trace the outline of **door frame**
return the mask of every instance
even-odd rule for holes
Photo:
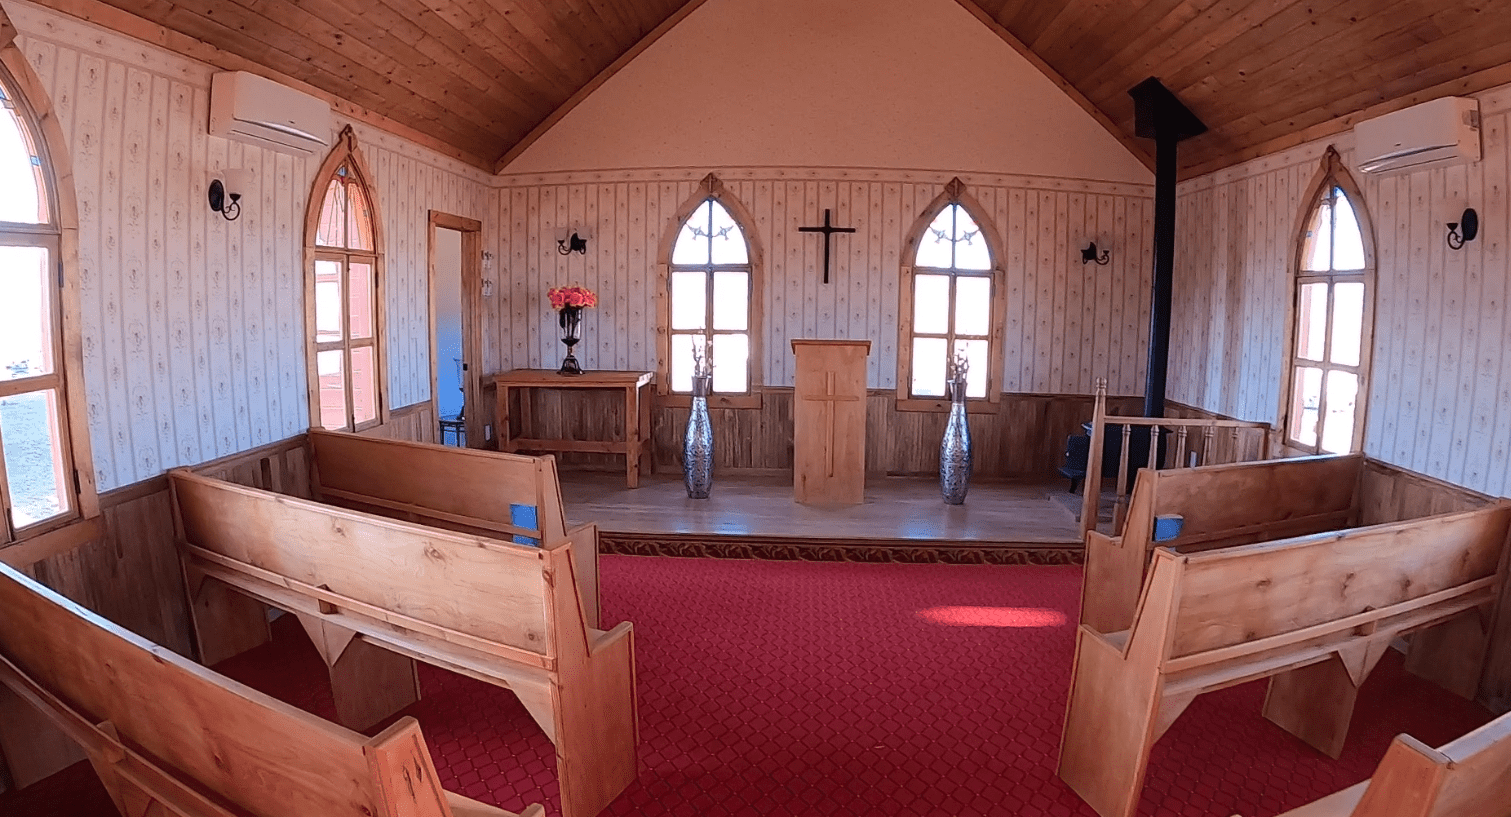
[[[437,423],[436,431],[439,435],[437,330],[435,286],[436,276],[435,244],[437,228],[453,229],[461,233],[462,243],[460,255],[461,271],[462,348],[463,366],[462,378],[465,420],[465,435],[467,447],[483,447],[483,413],[479,401],[482,395],[481,374],[478,368],[481,361],[482,251],[482,225],[480,221],[431,209],[428,216],[427,247],[430,353],[431,412]]]

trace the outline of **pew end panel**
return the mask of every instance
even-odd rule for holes
[[[417,722],[406,717],[377,738],[368,739],[243,686],[128,632],[5,566],[0,566],[0,606],[14,617],[0,632],[0,685],[41,713],[84,749],[116,804],[127,814],[175,814],[187,817],[279,817],[314,814],[336,817],[451,817],[450,802],[462,802],[476,817],[506,817],[507,813],[442,792]]]
[[[596,527],[584,524],[556,543],[534,547],[448,531],[217,482],[191,474],[174,473],[183,533],[181,552],[189,567],[270,605],[296,613],[326,660],[338,698],[351,697],[350,709],[367,721],[406,704],[413,682],[412,659],[434,664],[513,691],[556,746],[564,816],[591,817],[606,807],[636,776],[637,729],[633,628],[627,621],[605,633],[588,626],[585,595],[596,592]],[[365,668],[390,656],[400,659],[377,673]],[[577,553],[576,542],[583,542],[591,558]],[[593,573],[591,582],[578,577],[579,569]],[[354,668],[343,675],[341,665],[351,659]]]
[[[582,621],[575,577],[576,561],[569,551],[552,550],[547,563],[548,575],[554,576],[551,615],[558,621],[554,629],[564,634],[558,648],[560,681],[552,690],[559,736],[558,770],[564,815],[598,815],[638,776],[638,705],[635,684],[633,624],[623,621],[607,633],[573,624]],[[575,690],[575,696],[564,695],[566,690]]]
[[[1370,779],[1285,813],[1280,817],[1511,817],[1511,714],[1503,716],[1439,748],[1433,748],[1406,734],[1396,736]]]
[[[1061,777],[1103,817],[1130,817],[1136,808],[1150,748],[1196,695],[1261,678],[1272,679],[1263,714],[1320,750],[1336,756],[1346,735],[1358,687],[1395,638],[1480,617],[1493,604],[1511,520],[1511,502],[1474,511],[1188,554],[1157,547],[1130,630],[1104,634],[1082,624],[1062,746]],[[1487,639],[1478,624],[1477,654],[1482,656]]]

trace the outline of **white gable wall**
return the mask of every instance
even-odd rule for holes
[[[581,283],[599,292],[600,308],[590,311],[578,356],[590,367],[656,369],[657,254],[678,210],[705,174],[714,171],[753,216],[752,232],[765,251],[760,384],[791,386],[791,338],[871,339],[868,385],[882,390],[896,385],[901,270],[908,230],[953,176],[961,176],[1003,242],[995,248],[1007,291],[1002,389],[1013,392],[1090,393],[1097,377],[1108,377],[1116,394],[1142,391],[1148,316],[1151,173],[1071,99],[954,0],[709,0],[586,98],[508,167],[490,211],[501,290],[487,305],[485,364],[490,368],[557,366],[561,352],[544,294],[553,286]],[[856,234],[835,236],[831,284],[822,283],[823,241],[797,228],[820,223],[825,208]],[[557,255],[553,237],[563,229],[582,229],[590,236],[588,257]],[[1111,267],[1082,266],[1078,250],[1091,240],[1114,251]]]
[[[1084,111],[1007,44],[952,0],[709,0],[575,107],[506,169],[510,174],[633,168],[800,167],[884,168],[1007,174],[1150,184],[1153,175]]]

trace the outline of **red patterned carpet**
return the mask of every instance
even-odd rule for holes
[[[1058,780],[1054,772],[1072,657],[1080,568],[778,562],[605,556],[602,563],[605,622],[635,621],[641,733],[639,779],[605,813],[619,815],[733,816],[800,815],[1009,815],[1057,817],[1094,814]],[[1361,780],[1371,772],[1394,734],[1405,731],[1438,745],[1488,720],[1488,713],[1406,673],[1393,652],[1365,685],[1342,760],[1326,758],[1261,718],[1262,683],[1199,697],[1156,747],[1141,815],[1270,816]],[[407,711],[421,722],[446,787],[515,811],[539,800],[558,813],[553,749],[510,692],[422,666],[423,700]],[[333,712],[320,661],[292,620],[284,618],[274,643],[221,665],[221,671],[327,717]],[[93,814],[97,811],[17,811],[0,797],[0,814]]]

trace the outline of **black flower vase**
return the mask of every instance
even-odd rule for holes
[[[584,373],[573,353],[573,348],[581,339],[580,335],[583,307],[567,305],[562,307],[559,312],[559,324],[562,334],[561,340],[567,346],[567,352],[558,371],[561,375],[580,375]]]

